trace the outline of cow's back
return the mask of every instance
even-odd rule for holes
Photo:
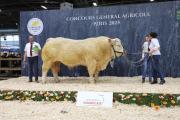
[[[87,60],[95,59],[97,61],[103,63],[104,61],[102,60],[108,60],[112,53],[111,52],[110,44],[108,42],[109,37],[100,36],[102,37],[90,38],[83,40],[74,40],[60,37],[56,38],[49,38],[44,46],[42,50],[42,57],[43,61],[51,60],[52,62],[59,61],[69,66],[80,65],[86,65]]]

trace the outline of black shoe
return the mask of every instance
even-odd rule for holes
[[[151,81],[153,80],[149,79],[149,83],[153,82]]]
[[[145,83],[145,78],[142,78],[142,83]]]
[[[162,80],[162,82],[161,80],[159,84],[162,85],[165,83],[165,80]]]
[[[32,80],[27,81],[30,82],[32,82]]]
[[[39,83],[39,81],[37,80],[34,81],[37,83]]]
[[[155,80],[150,83],[152,84],[157,84],[157,80]]]

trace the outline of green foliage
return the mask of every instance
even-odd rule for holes
[[[118,102],[126,104],[130,104],[145,105],[151,107],[167,107],[176,106],[180,106],[180,94],[163,94],[145,93],[120,93],[117,92],[113,93],[113,102],[117,101]],[[1,90],[0,93],[0,100],[8,101],[13,100],[18,100],[23,101],[27,100],[40,101],[67,101],[76,102],[76,100],[77,92],[73,91],[70,92],[66,91],[24,91],[14,90],[16,91],[8,90]]]

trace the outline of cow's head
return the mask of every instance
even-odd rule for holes
[[[124,50],[122,44],[121,45],[121,40],[118,38],[112,38],[114,39],[109,39],[109,41],[113,50],[114,54],[114,57],[119,57],[123,55],[124,54]]]

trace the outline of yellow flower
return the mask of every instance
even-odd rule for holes
[[[171,100],[171,103],[173,104],[177,103],[173,100]]]
[[[46,98],[49,94],[49,92],[46,92],[44,95]]]
[[[58,96],[56,96],[56,99],[60,99],[60,97]]]
[[[131,94],[128,96],[133,97],[133,95]]]
[[[163,96],[167,96],[167,93],[163,93]]]
[[[27,91],[23,94],[28,95],[29,95],[29,93]]]
[[[5,100],[9,100],[13,98],[13,95],[9,96],[7,96],[6,95]]]
[[[35,96],[31,96],[31,98],[35,98]]]
[[[160,108],[160,106],[154,106],[154,108],[157,112]]]
[[[29,97],[24,98],[27,100],[28,100],[32,99]]]
[[[70,98],[70,96],[68,94],[64,97],[69,98]]]
[[[151,107],[154,107],[156,105],[153,103],[151,103]]]
[[[8,92],[7,95],[11,95],[12,93],[13,92]]]
[[[165,105],[168,103],[165,101],[161,102]]]

